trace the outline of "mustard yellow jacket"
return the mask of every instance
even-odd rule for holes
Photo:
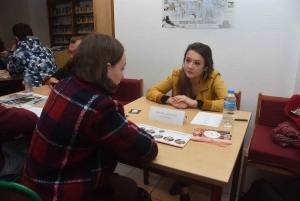
[[[199,91],[196,97],[196,100],[202,100],[204,103],[201,110],[209,111],[213,111],[222,112],[223,110],[224,99],[226,96],[228,91],[223,81],[219,72],[214,70],[211,74],[209,79],[205,83],[200,79],[200,86]],[[146,98],[152,101],[156,102],[161,103],[161,98],[168,92],[172,89],[172,97],[177,95],[176,85],[179,79],[179,75],[182,68],[174,68],[172,75],[169,76],[164,80],[158,83],[149,89],[146,94]]]

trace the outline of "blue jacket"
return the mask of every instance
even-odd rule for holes
[[[11,77],[21,77],[25,69],[27,69],[33,80],[33,87],[37,87],[42,85],[42,82],[45,77],[50,76],[57,71],[57,67],[55,59],[52,52],[49,48],[42,46],[38,38],[31,36],[29,36],[22,40],[18,42],[18,48],[13,54],[9,55],[9,61],[8,66],[9,72]]]

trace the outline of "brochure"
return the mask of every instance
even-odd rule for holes
[[[179,132],[172,130],[163,129],[155,127],[142,124],[136,124],[138,127],[144,130],[154,137],[154,138],[157,142],[161,142],[167,144],[179,147],[184,147],[191,138],[192,136],[191,134],[187,134],[185,133]]]
[[[6,96],[0,97],[0,104],[4,105],[7,107],[12,107],[23,108],[27,109],[44,102],[47,101],[48,97],[46,96],[36,94],[32,93],[14,93],[16,94],[11,94]]]
[[[213,144],[218,146],[225,147],[232,144],[231,137],[232,139],[232,136],[229,131],[222,131],[212,130],[197,128],[195,129],[194,130],[192,140],[197,141]]]

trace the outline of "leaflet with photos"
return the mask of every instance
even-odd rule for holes
[[[0,104],[1,104],[7,107],[12,107],[23,108],[27,109],[39,104],[47,101],[48,97],[46,96],[36,94],[32,93],[17,93],[9,95],[1,97],[0,98]]]
[[[232,144],[231,137],[232,139],[232,134],[231,136],[230,131],[221,131],[198,128],[195,128],[193,134],[192,140],[194,141],[198,141],[212,144],[223,147],[225,147]]]
[[[192,136],[191,134],[187,134],[185,133],[179,132],[172,130],[163,129],[147,125],[141,124],[136,124],[138,127],[144,130],[154,137],[154,138],[157,142],[161,142],[167,144],[179,147],[184,147],[191,138]]]

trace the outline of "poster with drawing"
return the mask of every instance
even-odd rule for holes
[[[234,14],[235,0],[162,0],[162,27],[165,28],[213,28],[234,28]]]

